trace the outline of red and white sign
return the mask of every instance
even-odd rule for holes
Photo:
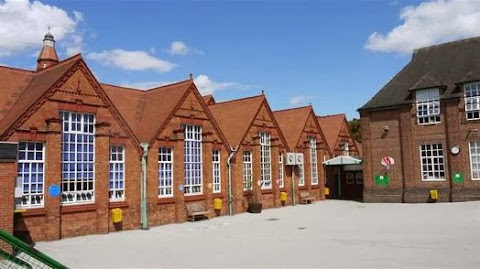
[[[392,165],[394,165],[395,162],[393,158],[389,156],[386,156],[381,159],[381,165],[385,167],[386,169],[390,169]]]

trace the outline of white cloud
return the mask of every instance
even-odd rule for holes
[[[48,31],[48,27],[51,27],[50,31],[54,36],[57,41],[62,40],[69,40],[72,36],[79,35],[77,32],[77,26],[83,19],[82,13],[74,11],[72,16],[65,11],[55,6],[44,4],[38,1],[31,2],[27,0],[6,0],[0,2],[0,37],[0,56],[5,56],[20,53],[27,49],[39,48],[44,35]],[[82,40],[77,38],[76,49],[81,48]]]
[[[192,53],[202,55],[204,55],[204,52],[202,51],[190,48],[185,42],[179,41],[173,41],[171,44],[169,51],[170,54],[173,55],[186,55]]]
[[[372,33],[369,37],[364,47],[368,50],[384,52],[405,53],[412,53],[413,49],[458,39],[480,35],[480,1],[442,0],[435,0],[421,3],[417,6],[407,6],[400,11],[400,19],[404,22],[385,35],[377,32]]]
[[[194,78],[194,82],[196,86],[202,95],[205,95],[212,94],[217,91],[229,89],[242,89],[248,86],[233,82],[216,82],[212,80],[206,75],[201,74]]]
[[[290,99],[290,103],[293,105],[297,105],[306,103],[307,101],[311,99],[311,96],[295,96]]]
[[[140,71],[143,70],[152,70],[158,72],[166,72],[170,71],[176,67],[176,64],[157,58],[147,52],[143,51],[131,51],[120,49],[116,49],[112,50],[104,51],[98,53],[94,52],[88,54],[86,58],[110,65],[126,70]]]

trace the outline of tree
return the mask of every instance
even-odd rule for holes
[[[355,118],[348,122],[348,123],[350,131],[351,132],[353,137],[356,141],[361,142],[362,138],[361,137],[361,124],[359,119],[358,119]]]

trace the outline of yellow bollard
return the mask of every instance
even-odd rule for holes
[[[286,202],[287,198],[287,193],[285,192],[280,192],[280,201],[282,202]]]
[[[223,203],[222,199],[218,198],[215,198],[214,201],[214,206],[213,204],[214,210],[221,210],[222,206],[222,201]]]
[[[325,197],[326,196],[330,195],[329,194],[329,188],[325,187],[324,190]]]
[[[122,209],[118,208],[116,208],[111,210],[111,218],[113,223],[118,223],[122,222],[123,218]]]

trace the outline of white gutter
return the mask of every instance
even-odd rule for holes
[[[233,208],[233,199],[232,188],[231,169],[231,161],[236,152],[237,152],[238,146],[230,149],[231,151],[227,160],[228,174],[228,207],[229,215],[234,215]]]

